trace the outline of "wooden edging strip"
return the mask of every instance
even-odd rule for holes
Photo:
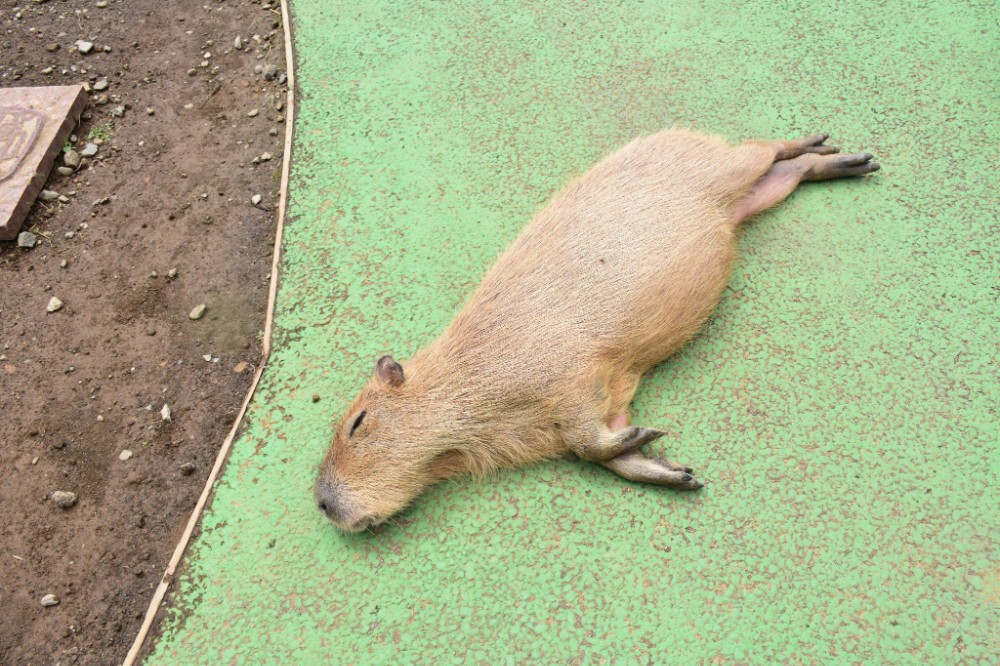
[[[294,119],[295,85],[293,55],[291,39],[290,16],[286,0],[281,0],[281,5],[287,81],[285,135],[275,240],[271,267],[267,308],[265,320],[261,359],[239,413],[221,447],[192,514],[155,591],[137,636],[122,665],[133,666],[140,654],[177,568],[185,552],[240,427],[267,363],[270,354],[282,238],[286,209]]]

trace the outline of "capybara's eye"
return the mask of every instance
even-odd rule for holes
[[[366,414],[366,411],[362,411],[357,417],[354,422],[351,428],[349,433],[349,437],[353,435],[354,433],[362,423]]]

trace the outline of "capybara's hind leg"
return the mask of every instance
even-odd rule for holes
[[[626,426],[616,430],[612,430],[602,426],[598,426],[595,433],[589,428],[584,429],[577,441],[570,442],[569,447],[576,454],[585,460],[596,462],[604,462],[636,449],[663,436],[664,432],[656,429],[631,426]]]
[[[762,142],[772,145],[776,150],[775,161],[788,160],[808,153],[825,155],[839,152],[839,147],[824,145],[830,134],[820,133],[793,140],[781,140]]]
[[[776,161],[760,180],[753,186],[748,194],[736,206],[733,222],[738,224],[748,218],[781,202],[803,181],[823,180],[868,174],[877,171],[880,167],[879,163],[873,162],[871,153],[863,153],[847,155],[811,153],[807,152],[790,159]]]
[[[600,463],[628,480],[667,486],[681,490],[696,490],[702,488],[703,484],[693,477],[688,468],[674,462],[648,457],[636,451],[632,451]]]

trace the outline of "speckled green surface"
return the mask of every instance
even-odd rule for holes
[[[994,2],[816,3],[418,2],[350,3],[296,0],[292,6],[301,101],[296,129],[290,210],[276,318],[276,352],[182,574],[148,664],[593,663],[996,663],[1000,645],[998,346],[998,14]],[[314,507],[310,488],[334,421],[384,351],[405,358],[442,330],[489,263],[556,188],[632,136],[677,124],[738,138],[787,138],[822,130],[850,150],[871,149],[885,167],[875,179],[811,184],[746,230],[731,288],[703,335],[649,377],[636,400],[637,421],[669,431],[653,448],[694,466],[707,487],[696,495],[634,485],[588,464],[562,461],[512,473],[493,481],[449,483],[430,491],[393,527],[373,536],[345,536],[333,530]]]

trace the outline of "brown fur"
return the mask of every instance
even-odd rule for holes
[[[606,158],[554,197],[494,265],[472,297],[439,338],[401,367],[386,358],[347,411],[322,464],[317,494],[322,507],[340,527],[354,531],[379,523],[403,508],[432,483],[463,472],[477,475],[573,453],[603,463],[627,477],[689,488],[701,487],[680,465],[663,463],[667,480],[622,471],[653,462],[633,452],[608,462],[612,441],[622,442],[627,410],[643,373],[673,353],[695,334],[720,297],[735,257],[735,228],[740,220],[784,198],[798,182],[814,173],[834,149],[821,145],[823,138],[793,142],[752,142],[733,147],[716,138],[673,129],[634,141]],[[778,159],[789,159],[779,176],[769,176]],[[348,433],[361,411],[366,416],[352,437]],[[796,176],[786,192],[778,192],[790,173]]]

